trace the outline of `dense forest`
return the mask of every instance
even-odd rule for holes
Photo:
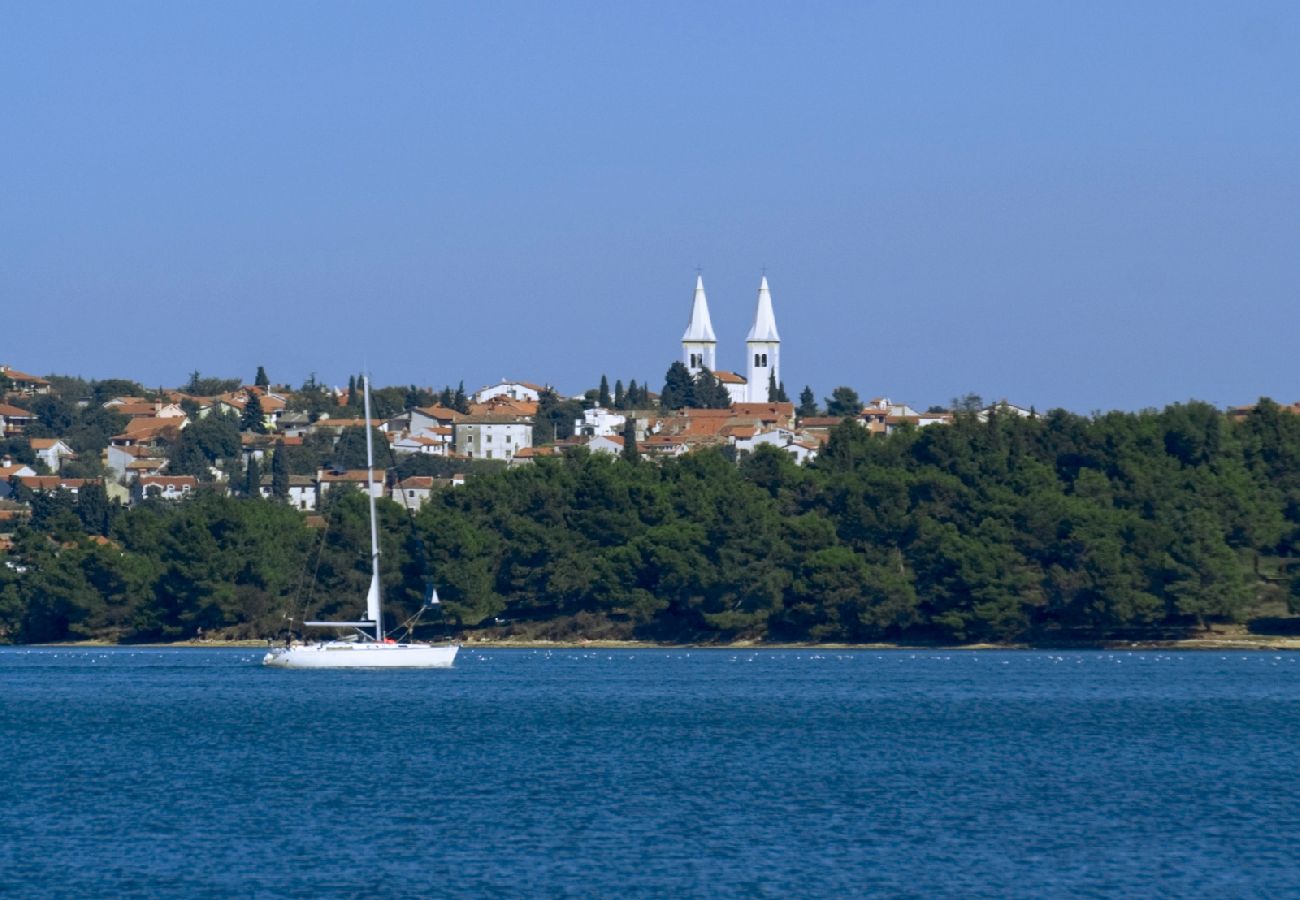
[[[803,468],[770,447],[736,461],[725,451],[702,451],[659,463],[576,453],[512,469],[488,471],[438,494],[418,512],[380,501],[389,618],[398,621],[418,609],[427,572],[443,597],[442,615],[422,620],[419,635],[490,633],[686,641],[750,638],[785,641],[1051,641],[1172,632],[1291,610],[1300,591],[1300,495],[1300,419],[1264,400],[1239,423],[1207,404],[1192,402],[1152,411],[1083,417],[1059,410],[1035,418],[959,413],[952,424],[875,437],[851,421],[836,427],[816,462]],[[357,615],[368,577],[365,495],[340,490],[322,512],[325,526],[276,501],[206,493],[174,505],[154,500],[123,510],[90,489],[77,498],[58,494],[32,497],[33,513],[0,571],[0,633],[11,642],[101,637],[133,642],[195,636],[268,637],[301,618]]]

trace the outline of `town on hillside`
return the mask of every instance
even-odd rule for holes
[[[847,420],[875,435],[950,423],[955,414],[1033,416],[1035,411],[1004,401],[986,405],[972,394],[948,408],[916,409],[883,396],[862,401],[854,388],[839,386],[821,404],[808,386],[795,403],[788,398],[781,369],[779,336],[767,277],[760,282],[753,324],[745,340],[746,373],[720,369],[703,277],[698,276],[679,359],[670,365],[659,393],[634,381],[600,379],[599,386],[567,398],[543,383],[504,378],[476,390],[388,387],[372,390],[374,419],[363,419],[359,376],[344,387],[325,386],[312,378],[295,389],[273,383],[261,367],[251,383],[192,374],[186,386],[150,389],[126,378],[90,382],[75,376],[37,376],[0,362],[0,542],[7,538],[4,522],[22,519],[25,498],[40,492],[65,491],[75,495],[91,482],[125,506],[147,499],[182,500],[199,489],[276,498],[308,513],[317,510],[328,491],[340,486],[365,487],[417,508],[437,490],[458,485],[481,469],[528,465],[538,458],[580,451],[654,461],[712,447],[739,459],[766,445],[787,453],[802,465],[817,457],[832,428]],[[364,431],[368,423],[383,443],[373,483],[364,468]],[[1240,407],[1229,414],[1243,416],[1251,407]]]

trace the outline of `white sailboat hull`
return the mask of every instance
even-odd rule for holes
[[[451,668],[459,648],[458,644],[442,645],[330,641],[273,649],[265,655],[263,665],[284,668]]]

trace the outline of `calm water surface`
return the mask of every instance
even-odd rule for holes
[[[1045,895],[1294,896],[1300,889],[1300,656],[1271,653],[656,651],[463,651],[454,670],[437,672],[295,672],[263,669],[253,650],[39,649],[0,649],[0,893],[21,896],[228,896],[735,895],[1041,896]]]

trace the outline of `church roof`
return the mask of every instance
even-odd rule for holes
[[[697,276],[691,318],[687,329],[682,338],[683,342],[709,342],[716,343],[716,338],[711,324],[706,297],[702,281],[702,276]]]
[[[771,297],[766,277],[764,274],[759,288],[758,301],[754,322],[747,338],[747,342],[779,342],[780,338],[776,327]]]

